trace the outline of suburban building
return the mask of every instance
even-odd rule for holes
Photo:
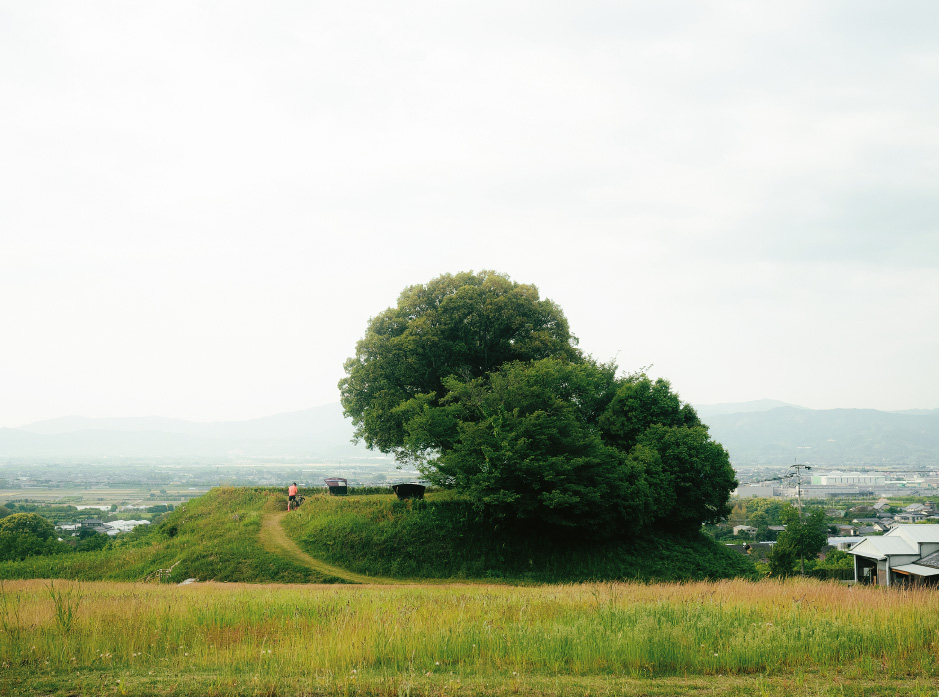
[[[741,533],[748,534],[752,534],[756,532],[757,528],[747,525],[738,525],[733,527],[733,534],[737,535]]]
[[[97,519],[88,519],[81,522],[81,529],[89,529],[100,534],[106,534],[111,528],[111,526]]]
[[[916,584],[939,585],[939,525],[914,525],[904,524],[896,526],[882,536],[865,537],[848,551],[855,557],[855,581],[886,586]]]
[[[747,485],[740,485],[731,495],[741,498],[750,498],[754,497],[761,498],[770,498],[780,496],[782,489],[778,486],[759,484],[751,484]]]

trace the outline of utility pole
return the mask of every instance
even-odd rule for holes
[[[796,471],[789,476],[795,476],[797,483],[797,493],[800,527],[803,520],[803,509],[801,493],[801,486],[802,470],[811,470],[812,468],[807,465],[801,465],[797,463],[789,467],[791,469]],[[804,554],[800,545],[800,571],[802,576],[805,576],[804,567]]]

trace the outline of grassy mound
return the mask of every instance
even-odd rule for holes
[[[353,497],[310,496],[302,508],[289,514],[283,523],[287,531],[309,555],[357,573],[398,578],[483,579],[547,583],[605,580],[679,581],[757,576],[751,560],[699,534],[688,537],[646,534],[631,542],[601,542],[585,536],[556,541],[539,534],[519,535],[495,528],[481,520],[469,502],[448,493],[436,493],[421,501],[398,501],[393,495]]]
[[[192,500],[169,515],[163,522],[114,541],[110,547],[102,551],[34,557],[18,562],[0,562],[0,579],[63,578],[78,580],[107,580],[142,581],[159,569],[173,569],[167,580],[177,582],[190,578],[231,582],[262,582],[295,583],[331,582],[337,579],[322,575],[297,562],[266,550],[258,540],[263,515],[284,508],[285,499],[282,493],[263,489],[226,487],[214,489],[204,496]]]
[[[448,493],[433,493],[424,501],[399,501],[392,495],[333,497],[323,494],[310,496],[298,511],[286,514],[283,525],[288,535],[310,556],[356,574],[406,579],[487,579],[514,582],[565,582],[599,580],[696,580],[755,576],[751,561],[698,534],[688,539],[648,535],[630,543],[600,543],[585,537],[556,542],[543,536],[512,534],[486,524],[467,501]],[[141,581],[154,578],[154,571],[173,568],[166,581],[176,582],[191,578],[229,582],[276,583],[328,583],[342,580],[300,559],[263,545],[259,537],[263,518],[284,511],[285,499],[282,490],[228,487],[215,489],[173,512],[161,523],[120,538],[104,551],[34,557],[20,562],[0,562],[0,579],[57,578],[89,580]]]

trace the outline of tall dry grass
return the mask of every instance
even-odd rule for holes
[[[163,586],[137,584],[6,581],[0,604],[0,668],[37,674],[114,671],[157,676],[212,672],[222,680],[278,680],[288,676],[325,679],[436,673],[447,675],[577,675],[664,676],[835,671],[849,678],[939,676],[939,592],[932,590],[886,590],[798,580],[786,582],[721,581],[680,584],[601,584],[531,587],[479,586],[269,586],[230,584]]]

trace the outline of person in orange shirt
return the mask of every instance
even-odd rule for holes
[[[297,507],[297,500],[298,488],[296,482],[288,487],[288,511],[292,510],[291,509],[291,505],[292,503],[295,510]]]

